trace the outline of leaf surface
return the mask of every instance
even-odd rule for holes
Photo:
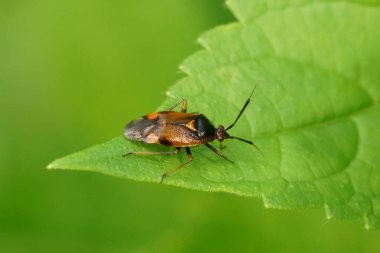
[[[262,152],[263,156],[250,146],[242,142],[231,140],[226,141],[227,148],[222,150],[235,164],[230,163],[216,156],[205,147],[192,148],[194,161],[165,179],[166,184],[206,191],[221,191],[240,195],[261,197],[266,207],[287,209],[300,208],[325,207],[327,218],[351,219],[364,218],[366,228],[380,228],[380,74],[380,1],[308,1],[302,0],[270,1],[231,0],[226,3],[237,18],[237,22],[217,27],[203,34],[198,40],[203,49],[188,57],[179,68],[187,75],[168,90],[168,98],[159,109],[164,110],[181,98],[188,98],[188,111],[197,111],[206,115],[216,126],[220,124],[227,126],[234,120],[256,82],[260,80],[252,102],[234,128],[229,131],[231,135],[254,140]],[[178,156],[122,157],[127,151],[161,151],[166,149],[162,147],[128,141],[121,136],[108,142],[54,161],[48,168],[53,168],[94,171],[139,181],[158,182],[163,172],[187,160],[185,151]]]

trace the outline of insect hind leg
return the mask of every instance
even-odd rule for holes
[[[161,180],[160,183],[162,184],[164,179],[167,175],[171,174],[180,168],[191,162],[193,159],[193,157],[191,153],[190,148],[186,147],[185,150],[186,148],[187,155],[189,160],[179,165],[172,169],[167,171],[161,176]]]
[[[174,151],[164,152],[129,152],[123,155],[123,157],[125,157],[129,155],[177,155],[179,153],[180,149],[178,146]]]

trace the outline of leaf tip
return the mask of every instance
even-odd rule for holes
[[[211,51],[211,49],[206,42],[202,36],[197,38],[197,43],[201,45],[206,51]]]
[[[331,220],[333,217],[333,213],[332,211],[326,203],[325,208],[325,212],[326,220]]]
[[[266,209],[270,208],[270,206],[267,202],[266,197],[265,199],[265,195],[262,195],[261,197],[263,204],[264,208],[266,208]]]
[[[49,169],[54,169],[55,167],[55,166],[54,162],[50,163],[49,163],[46,168]]]
[[[54,161],[48,164],[46,168],[50,170],[52,169],[56,169],[60,168],[60,166],[58,162],[57,161],[59,160],[54,160]]]
[[[178,67],[180,71],[181,72],[185,74],[190,76],[191,74],[190,69],[183,64],[179,65]]]
[[[371,229],[371,225],[369,217],[366,215],[364,217],[364,229],[366,230],[370,230]]]

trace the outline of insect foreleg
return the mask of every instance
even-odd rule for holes
[[[221,150],[227,147],[228,146],[223,146],[223,143],[222,142],[218,142],[220,143],[220,150]]]
[[[207,143],[204,144],[204,145],[209,148],[209,149],[215,153],[219,156],[233,163],[234,162],[230,160],[224,155],[219,151],[209,144]]]

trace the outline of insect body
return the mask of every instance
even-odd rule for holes
[[[161,176],[161,184],[164,178],[178,169],[191,162],[193,158],[189,147],[204,145],[219,156],[230,161],[226,156],[208,143],[216,139],[220,142],[220,146],[222,149],[222,142],[226,139],[237,139],[252,145],[257,148],[253,142],[229,135],[226,131],[233,127],[238,120],[249,103],[253,93],[256,87],[255,87],[235,120],[229,127],[225,128],[220,124],[216,129],[208,118],[202,114],[196,113],[187,113],[187,99],[181,100],[166,111],[156,112],[146,115],[129,123],[125,128],[124,135],[127,139],[149,143],[160,144],[166,146],[175,147],[175,150],[170,152],[130,152],[124,155],[152,155],[159,154],[174,155],[178,154],[181,148],[185,148],[189,159],[185,162],[166,172]],[[176,112],[172,110],[182,103],[182,107],[181,112]]]

